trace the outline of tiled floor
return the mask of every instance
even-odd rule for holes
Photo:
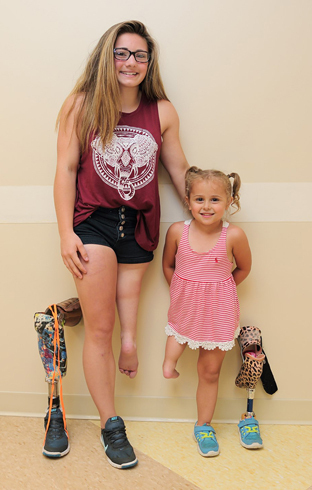
[[[0,490],[44,490],[48,488],[52,490],[90,489],[121,490],[221,490],[249,490],[312,490],[312,426],[264,425],[260,428],[265,445],[264,449],[252,451],[240,447],[236,424],[214,424],[217,433],[221,451],[220,456],[213,458],[204,458],[199,455],[192,437],[193,423],[126,422],[129,439],[135,448],[139,459],[139,465],[131,470],[122,471],[112,468],[107,462],[99,439],[100,433],[97,421],[68,420],[70,434],[71,450],[68,455],[60,460],[50,460],[42,456],[41,449],[44,434],[42,418],[6,417],[0,418]]]

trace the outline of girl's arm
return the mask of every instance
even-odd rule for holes
[[[160,158],[164,166],[168,172],[175,187],[179,194],[182,201],[185,199],[185,173],[189,166],[181,146],[179,136],[179,120],[178,115],[173,105],[168,100],[160,100],[158,103],[159,116],[160,120],[162,137],[162,144]]]
[[[163,254],[163,271],[166,279],[170,287],[172,278],[175,268],[175,257],[180,239],[182,234],[183,228],[183,222],[177,222],[170,226],[167,232]]]
[[[251,269],[252,258],[251,257],[251,253],[247,237],[243,230],[236,226],[230,224],[228,232],[229,244],[232,251],[232,254],[235,260],[236,266],[232,273],[236,285],[239,285],[248,275]]]
[[[80,259],[81,256],[85,262],[89,260],[85,249],[80,239],[73,231],[73,223],[74,207],[76,195],[76,181],[77,173],[80,157],[80,146],[75,127],[75,119],[81,103],[81,98],[77,100],[73,109],[65,122],[66,117],[73,102],[73,98],[71,96],[65,103],[62,110],[59,129],[57,147],[57,166],[54,187],[54,199],[61,244],[61,253],[64,263],[71,273],[78,278],[82,278],[82,275],[87,272]]]

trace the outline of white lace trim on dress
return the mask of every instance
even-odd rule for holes
[[[204,348],[206,350],[214,350],[216,347],[223,351],[227,351],[233,348],[235,344],[235,340],[238,336],[240,331],[240,327],[237,328],[234,335],[234,339],[232,341],[222,342],[217,342],[203,341],[203,342],[192,340],[186,337],[179,334],[168,324],[165,329],[165,333],[169,336],[174,336],[176,341],[180,344],[184,344],[187,343],[190,348],[194,350],[200,347]]]

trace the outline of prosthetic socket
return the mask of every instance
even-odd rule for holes
[[[82,314],[78,298],[72,298],[55,305],[49,306],[44,313],[35,313],[34,318],[34,326],[38,336],[38,343],[39,353],[42,361],[46,376],[46,381],[51,384],[53,381],[56,385],[60,378],[66,375],[67,365],[67,357],[64,330],[64,325],[73,326],[77,325],[82,318]],[[57,312],[57,323],[56,321],[53,312]]]
[[[240,330],[238,341],[240,347],[243,363],[237,376],[235,382],[236,386],[238,387],[247,389],[247,409],[246,413],[242,414],[242,420],[248,418],[254,417],[255,415],[253,411],[253,403],[255,392],[255,388],[260,378],[261,378],[264,390],[268,393],[271,394],[275,393],[278,389],[272,372],[266,355],[262,348],[262,343],[261,330],[254,326],[243,326]]]
[[[255,389],[257,383],[262,375],[265,356],[262,351],[261,342],[261,333],[260,329],[254,326],[245,326],[241,328],[238,338],[238,342],[240,346],[243,363],[237,376],[235,382],[236,386],[241,387],[239,388]]]

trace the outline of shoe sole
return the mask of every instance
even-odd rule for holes
[[[105,451],[105,454],[108,461],[112,466],[118,469],[127,469],[135,466],[138,464],[138,460],[137,458],[133,461],[127,463],[119,464],[115,463],[108,457],[106,452],[105,447],[104,441],[102,435],[100,436],[100,440],[102,444]]]
[[[66,450],[62,452],[50,452],[46,450],[43,447],[42,454],[45,456],[49,458],[55,459],[56,458],[60,458],[68,454],[70,450],[70,446],[68,443],[68,446]]]
[[[238,427],[239,436],[241,445],[245,448],[248,449],[259,449],[263,448],[263,442],[262,444],[255,442],[249,445],[246,444],[242,441],[241,436],[240,430]]]
[[[208,453],[204,453],[201,451],[196,438],[194,432],[193,434],[193,438],[197,445],[197,449],[200,455],[204,457],[214,457],[219,455],[220,453],[220,449],[217,451],[209,451]]]

